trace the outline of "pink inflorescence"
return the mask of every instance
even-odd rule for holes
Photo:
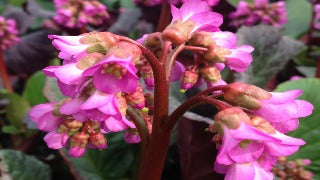
[[[14,44],[19,41],[18,35],[18,31],[16,25],[16,21],[12,19],[7,19],[1,16],[0,17],[0,50],[5,50],[9,48]]]
[[[238,46],[235,34],[220,30],[220,26],[223,22],[222,15],[212,12],[207,2],[199,0],[188,0],[179,8],[171,6],[173,19],[163,32],[158,32],[146,35],[139,39],[136,44],[123,37],[107,32],[95,32],[83,34],[76,36],[64,36],[50,35],[49,38],[53,40],[53,44],[59,51],[59,58],[63,59],[63,66],[47,66],[43,71],[47,76],[55,78],[61,91],[67,98],[59,102],[48,103],[35,106],[30,112],[31,119],[37,123],[39,129],[48,132],[44,139],[50,148],[57,149],[68,146],[70,155],[76,157],[82,156],[87,148],[94,148],[103,149],[107,147],[107,142],[104,133],[125,131],[124,140],[129,143],[136,143],[141,140],[132,118],[130,109],[134,108],[144,121],[148,132],[152,134],[152,128],[154,104],[152,91],[146,92],[145,89],[152,90],[156,85],[153,69],[155,62],[142,55],[149,51],[143,48],[148,48],[155,56],[153,60],[161,61],[170,62],[170,66],[166,66],[166,75],[167,81],[180,81],[183,92],[206,81],[208,87],[218,88],[219,93],[213,95],[221,95],[226,102],[218,101],[221,111],[214,116],[215,122],[207,128],[216,135],[212,138],[219,150],[215,165],[215,170],[220,173],[225,174],[227,180],[245,179],[249,180],[260,179],[273,180],[272,168],[280,156],[288,156],[298,151],[299,147],[305,144],[303,140],[284,135],[298,128],[299,118],[308,116],[312,113],[313,107],[309,102],[297,99],[303,92],[299,90],[294,90],[278,93],[271,93],[252,85],[238,83],[226,84],[221,78],[220,73],[226,66],[235,71],[242,72],[251,64],[253,47],[248,45]],[[184,62],[174,61],[166,61],[171,59],[161,59],[163,54],[162,50],[167,48],[170,55],[180,50],[195,51],[193,60],[185,68]],[[268,1],[255,1],[255,6],[265,7]]]
[[[231,23],[229,23],[233,26],[238,27],[242,25],[251,26],[262,23],[263,24],[271,25],[275,27],[279,27],[283,25],[287,22],[287,13],[284,1],[280,1],[275,3],[271,3],[270,4],[268,0],[254,0],[254,3],[249,3],[242,0],[243,1],[240,1],[235,12],[230,13],[230,18],[233,19]]]
[[[303,100],[297,100],[297,98],[302,92],[298,90],[293,90],[280,93],[270,93],[252,85],[237,83],[228,84],[224,92],[223,96],[226,101],[237,106],[224,109],[219,112],[215,117],[215,123],[208,128],[216,134],[212,140],[217,143],[219,150],[215,165],[215,170],[220,173],[227,174],[225,179],[230,180],[241,179],[244,177],[249,180],[260,179],[273,180],[273,175],[271,172],[272,168],[280,157],[285,156],[289,156],[298,151],[299,147],[305,144],[303,140],[284,135],[286,133],[297,129],[299,122],[299,118],[308,116],[312,113],[313,107],[311,103]]]
[[[314,5],[315,18],[314,25],[315,29],[320,30],[320,4],[315,4],[317,5]]]
[[[95,25],[101,25],[109,16],[108,12],[107,11],[107,7],[98,1],[96,0],[54,0],[54,2],[56,9],[56,14],[53,18],[54,21],[61,26],[69,28],[80,28],[88,24]]]
[[[146,6],[153,6],[161,4],[164,1],[162,0],[133,0],[137,3],[142,4]],[[216,6],[219,2],[221,0],[204,0],[202,1],[206,1],[209,5],[210,6]],[[169,0],[170,5],[171,4],[175,4],[175,5],[180,3],[184,3],[188,0]]]

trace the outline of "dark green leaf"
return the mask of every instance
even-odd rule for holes
[[[58,85],[56,80],[55,78],[47,77],[44,89],[44,95],[48,100],[50,102],[58,102],[66,98],[61,92]]]
[[[0,179],[26,180],[50,180],[51,178],[51,170],[48,165],[47,165],[33,157],[22,153],[20,151],[8,150],[0,150]]]
[[[277,29],[270,26],[260,25],[252,27],[241,27],[237,33],[239,40],[239,44],[248,44],[254,47],[255,49],[253,53],[253,60],[252,64],[248,68],[246,72],[237,74],[237,81],[243,82],[256,85],[262,87],[278,73],[280,72],[291,58],[300,51],[303,46],[304,45],[300,42],[287,37],[282,36],[280,32]]]
[[[127,178],[132,176],[132,171],[136,170],[137,154],[138,153],[136,145],[131,145],[124,142],[123,137],[123,133],[118,133],[112,135],[108,137],[108,149],[100,151],[92,149],[88,149],[85,155],[81,158],[70,158],[73,164],[77,171],[84,180],[93,180],[116,179],[122,179]]]
[[[319,125],[320,115],[320,98],[319,94],[320,84],[320,80],[313,78],[307,78],[298,80],[286,82],[281,84],[277,87],[276,91],[284,91],[294,89],[302,89],[303,93],[300,97],[300,99],[306,100],[310,102],[314,105],[314,110],[312,115],[308,117],[304,118],[300,118],[300,124],[298,129],[288,134],[291,136],[304,139],[306,141],[306,145],[302,146],[298,152],[291,157],[291,159],[306,158],[311,159],[313,163],[310,168],[315,172],[313,173],[320,174],[320,161],[319,163],[320,155],[319,151],[320,147],[320,135],[319,137],[320,131]]]
[[[46,98],[43,95],[43,91],[45,84],[45,76],[42,71],[38,71],[29,78],[26,84],[26,85],[25,89],[23,93],[23,97],[27,99],[29,102],[31,106],[47,102]]]
[[[10,124],[15,126],[17,127],[21,127],[23,124],[23,118],[28,112],[30,108],[30,106],[27,100],[24,98],[16,94],[7,92],[3,90],[1,90],[0,93],[0,98],[3,98],[8,100],[9,102],[6,106],[6,112],[7,118],[10,122]]]

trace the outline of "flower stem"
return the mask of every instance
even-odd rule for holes
[[[171,16],[170,9],[170,5],[167,0],[163,0],[162,2],[162,6],[161,11],[159,22],[157,26],[157,31],[160,32],[164,30],[166,26],[170,23]]]
[[[13,92],[13,89],[11,85],[9,77],[5,63],[3,54],[0,50],[0,70],[2,81],[3,79],[4,86],[9,92]]]
[[[197,51],[207,51],[208,49],[204,47],[192,46],[186,46],[185,45],[184,50]]]
[[[216,99],[212,99],[212,96],[211,98],[202,96],[194,96],[186,101],[182,104],[176,109],[175,109],[169,117],[168,120],[167,129],[171,130],[173,129],[175,125],[185,112],[186,112],[193,107],[198,106],[204,104],[209,104],[214,106],[221,110],[232,106],[224,102]]]

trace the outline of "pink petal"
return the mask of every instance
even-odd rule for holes
[[[37,123],[41,117],[45,114],[53,111],[54,110],[53,105],[52,103],[46,103],[44,104],[40,104],[33,107],[29,112],[29,116],[32,121]]]
[[[51,131],[53,132],[49,132],[44,138],[44,140],[47,144],[49,148],[54,149],[60,149],[64,147],[65,147],[67,141],[69,137],[68,136],[66,133],[58,133],[55,131]]]

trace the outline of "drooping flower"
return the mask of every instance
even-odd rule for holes
[[[187,0],[180,9],[176,8],[175,6],[171,5],[171,10],[173,18],[171,24],[167,26],[167,28],[163,31],[162,36],[163,38],[172,42],[176,45],[182,44],[186,42],[187,40],[191,38],[191,34],[198,31],[205,31],[210,32],[219,31],[219,27],[223,21],[222,15],[218,14],[219,13],[212,12],[209,6],[206,2],[199,0]]]
[[[124,140],[128,143],[132,144],[133,143],[138,143],[142,140],[141,139],[138,133],[136,132],[132,132],[129,130],[128,132],[127,130],[124,136]]]
[[[233,83],[228,85],[228,88],[224,92],[224,98],[228,101],[234,104],[250,109],[253,114],[260,116],[269,121],[275,129],[282,133],[286,133],[296,129],[298,126],[299,122],[298,118],[303,117],[309,116],[312,112],[313,108],[312,104],[306,101],[302,100],[295,100],[302,94],[302,90],[293,90],[280,93],[274,93],[276,92],[269,93],[257,87],[250,85],[239,83]]]
[[[16,21],[12,19],[7,19],[1,16],[0,17],[0,51],[6,50],[7,49],[19,41],[18,35],[18,31],[16,25]]]
[[[215,117],[216,124],[211,128],[219,132],[220,135],[223,135],[222,139],[222,143],[216,160],[218,164],[229,165],[236,163],[248,163],[257,161],[266,155],[272,157],[287,156],[295,153],[304,142],[304,141],[284,135],[274,129],[267,121],[260,117],[253,117],[252,119],[240,109],[235,107],[222,110]]]

